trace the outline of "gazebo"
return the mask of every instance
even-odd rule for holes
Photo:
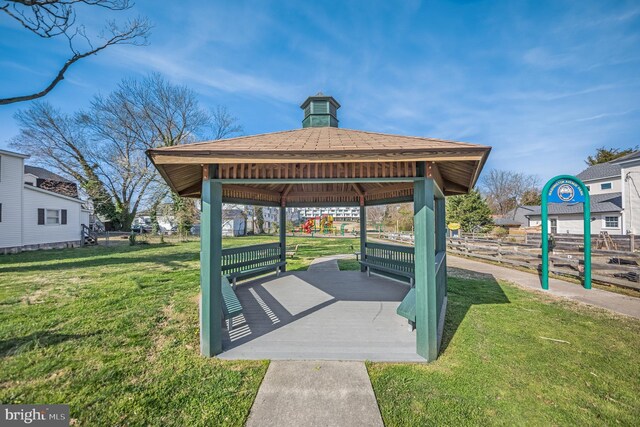
[[[286,207],[360,206],[360,246],[362,271],[384,274],[409,282],[412,286],[397,312],[414,323],[416,331],[416,353],[429,361],[435,360],[438,354],[446,307],[446,249],[445,196],[467,193],[475,184],[490,151],[490,147],[437,139],[385,134],[338,128],[337,111],[340,105],[333,97],[320,94],[307,98],[301,107],[304,111],[303,127],[300,129],[148,150],[148,155],[170,187],[180,196],[201,198],[201,354],[211,357],[222,352],[225,279],[241,277],[242,273],[263,273],[266,267],[284,270],[286,263]],[[221,227],[223,202],[280,207],[279,243],[223,250]],[[415,248],[368,242],[366,232],[366,206],[413,201]]]

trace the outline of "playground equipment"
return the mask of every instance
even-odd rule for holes
[[[323,234],[335,233],[335,228],[333,225],[333,216],[325,214],[320,217],[313,218],[309,218],[301,227],[302,231],[309,234],[322,230]]]
[[[315,229],[315,219],[313,218],[309,218],[301,227],[302,231],[307,234],[311,234]]]

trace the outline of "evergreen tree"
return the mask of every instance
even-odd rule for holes
[[[468,232],[473,231],[474,228],[479,227],[484,228],[490,226],[493,222],[491,216],[491,211],[487,203],[482,197],[478,190],[474,189],[469,194],[447,197],[446,202],[446,220],[447,224],[452,223],[460,223],[463,231]]]
[[[608,149],[604,147],[597,148],[595,156],[588,156],[585,162],[587,165],[592,166],[597,164],[609,162],[613,160],[617,159],[638,150],[637,145],[635,148],[631,148],[623,150],[618,148],[610,148]]]

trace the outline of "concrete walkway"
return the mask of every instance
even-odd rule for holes
[[[514,269],[481,262],[470,259],[448,255],[447,260],[447,266],[464,270],[471,275],[489,275],[495,278],[515,283],[523,288],[542,292],[548,295],[556,296],[602,308],[624,315],[640,318],[640,299],[616,293],[593,288],[589,291],[579,285],[550,277],[548,290],[542,290],[540,280],[537,274],[525,272]],[[451,273],[456,274],[453,270]]]
[[[339,259],[352,258],[355,256],[351,254],[341,254],[339,255],[335,255],[318,258],[313,260],[308,268],[308,271],[339,271],[339,268],[337,260]]]
[[[384,426],[372,387],[365,366],[363,362],[315,361],[272,361],[254,402],[246,426],[275,426],[279,427],[296,426]]]

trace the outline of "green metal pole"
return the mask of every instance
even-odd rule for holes
[[[547,204],[549,189],[556,181],[551,179],[545,186],[542,191],[541,210],[541,250],[542,254],[541,282],[542,289],[548,290],[548,275],[549,271],[548,258],[548,208]]]
[[[280,256],[282,262],[286,262],[286,208],[284,204],[280,207],[279,228],[279,236],[280,242],[281,258]],[[281,269],[281,271],[286,271],[286,263]]]
[[[582,186],[585,192],[584,215],[584,261],[584,283],[583,285],[585,289],[591,289],[592,282],[591,273],[591,229],[590,220],[591,222],[590,213],[590,196],[583,183],[579,182]]]
[[[415,278],[416,300],[416,343],[417,353],[429,361],[435,360],[438,354],[437,331],[438,324],[436,304],[435,244],[434,186],[433,180],[424,178],[423,180],[414,182],[414,217],[415,239]]]
[[[208,165],[205,172],[202,187],[201,238],[201,280],[200,335],[201,355],[211,357],[222,352],[222,324],[221,265],[222,237],[222,184],[213,180],[217,172],[217,165]]]
[[[564,179],[569,180],[577,184],[583,192],[585,199],[583,210],[583,221],[584,263],[584,281],[583,285],[585,289],[591,289],[592,282],[591,273],[591,247],[590,202],[590,195],[588,189],[580,179],[570,175],[560,175],[549,180],[543,189],[542,194],[541,214],[542,230],[541,238],[542,254],[542,264],[541,279],[542,289],[548,290],[548,276],[549,272],[548,253],[548,199],[551,188],[558,181]]]
[[[360,258],[362,262],[366,261],[366,240],[367,236],[366,229],[366,206],[364,205],[364,201],[361,201],[360,208],[360,251],[361,255]],[[366,267],[361,264],[361,272],[366,272]]]

